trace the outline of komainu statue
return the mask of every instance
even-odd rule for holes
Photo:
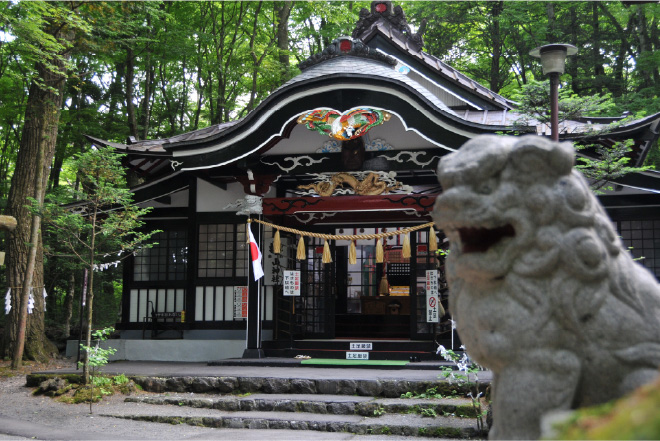
[[[491,439],[534,439],[540,436],[540,419],[546,412],[581,407],[614,399],[655,378],[660,364],[660,288],[654,277],[644,268],[633,261],[583,177],[573,169],[574,151],[569,143],[558,143],[534,136],[522,137],[482,136],[468,142],[458,151],[444,157],[439,165],[439,178],[444,191],[437,199],[433,215],[436,223],[449,238],[451,248],[446,265],[450,294],[450,311],[457,323],[458,332],[472,358],[493,371],[492,400],[494,421],[489,435]]]

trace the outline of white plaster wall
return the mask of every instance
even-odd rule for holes
[[[246,344],[245,339],[234,340],[141,340],[114,339],[102,342],[102,347],[106,348],[111,347],[117,349],[116,353],[109,358],[110,361],[126,360],[133,361],[159,361],[182,362],[205,362],[224,359],[242,357]],[[68,340],[66,353],[67,357],[76,357],[78,340]]]
[[[237,200],[241,200],[245,198],[245,192],[242,183],[232,183],[227,185],[227,190],[223,190],[203,180],[198,179],[197,190],[197,212],[234,212],[240,209],[236,207],[226,207],[231,204],[236,204]],[[274,197],[276,192],[272,185],[268,192],[264,197]]]
[[[197,179],[197,212],[213,212],[236,211],[236,208],[225,208],[227,205],[236,203],[237,200],[245,198],[245,193],[242,184],[238,183],[232,183],[227,185],[227,190],[223,190],[203,180]]]

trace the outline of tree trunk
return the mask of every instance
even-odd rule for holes
[[[67,293],[64,300],[64,314],[63,333],[65,338],[68,338],[70,335],[72,312],[73,312],[73,303],[75,291],[75,274],[72,270],[69,277],[69,284],[68,288]]]
[[[46,185],[55,148],[61,106],[64,77],[47,69],[41,62],[36,67],[41,79],[47,87],[41,88],[33,81],[30,87],[26,109],[23,131],[7,205],[7,213],[17,219],[17,228],[8,240],[7,263],[7,281],[12,290],[11,298],[12,308],[7,319],[1,353],[6,356],[14,353],[19,333],[20,291],[27,277],[26,272],[28,261],[32,213],[24,207],[28,197],[34,197],[36,171],[37,167],[42,167],[42,189]],[[43,289],[43,250],[40,237],[37,242],[35,268],[32,283],[35,303],[33,313],[28,316],[25,334],[24,358],[45,362],[51,355],[57,354],[57,349],[44,335],[44,300],[41,294]],[[41,143],[44,148],[43,163],[35,164]],[[59,60],[59,69],[64,68]]]
[[[576,4],[569,7],[570,27],[570,39],[569,43],[577,47],[581,47],[578,41],[579,22]],[[571,87],[573,91],[579,95],[582,87],[578,73],[578,62],[570,62],[566,64],[566,71],[571,77]]]
[[[287,80],[291,78],[291,74],[289,50],[289,38],[288,21],[292,9],[293,3],[292,1],[283,1],[281,2],[276,2],[277,22],[277,36],[278,58],[281,70],[280,84],[284,84]]]
[[[27,259],[27,263],[21,287],[16,286],[15,290],[20,291],[20,297],[17,305],[20,305],[18,320],[18,331],[15,343],[11,367],[14,370],[20,368],[22,364],[24,350],[29,308],[29,297],[31,292],[34,299],[40,292],[39,286],[34,286],[33,281],[36,264],[38,247],[40,235],[41,216],[32,213],[31,218],[29,249]],[[44,167],[38,165],[44,163],[44,155],[47,140],[43,133],[39,133],[37,151],[36,164],[37,164],[34,181],[34,198],[40,205],[43,203],[44,187],[44,182],[43,177],[44,171]],[[41,132],[46,129],[42,125]]]
[[[126,61],[126,101],[129,131],[130,135],[139,140],[137,121],[134,102],[133,103],[134,95],[134,54],[132,48],[127,48]]]
[[[492,51],[490,75],[490,89],[497,93],[498,93],[503,85],[501,81],[502,77],[500,73],[500,63],[502,52],[502,41],[500,29],[500,16],[504,7],[504,2],[501,1],[491,3],[491,10],[490,12],[492,23],[490,31],[490,39],[492,43]]]
[[[638,70],[639,70],[643,79],[640,89],[653,87],[653,83],[651,73],[648,68],[646,59],[647,55],[651,50],[647,28],[647,20],[644,12],[643,5],[638,4],[636,7],[637,25],[637,35],[639,43],[639,56],[638,60],[642,61],[642,66],[639,66]]]
[[[260,58],[256,54],[254,46],[259,23],[259,15],[263,3],[259,2],[256,9],[254,16],[253,28],[249,45],[252,59],[253,60],[252,83],[251,89],[249,93],[249,101],[246,107],[245,111],[249,113],[253,109],[257,92],[259,67],[268,51],[263,51]]]
[[[117,113],[116,109],[119,107],[118,103],[124,102],[125,95],[123,91],[122,81],[125,75],[125,63],[122,61],[117,61],[115,65],[115,74],[111,83],[108,89],[109,103],[108,105],[109,127],[112,127],[117,121],[116,115]]]
[[[60,174],[65,158],[67,155],[67,139],[62,140],[60,137],[60,142],[56,144],[54,156],[53,164],[49,178],[49,182],[48,189],[50,190],[59,186]],[[74,89],[76,92],[70,95],[71,100],[71,104],[69,108],[71,114],[75,114],[79,112],[80,108],[80,95],[81,93],[79,89]],[[71,129],[73,122],[70,120],[67,124],[67,129]]]
[[[654,53],[660,49],[660,32],[656,16],[653,16],[650,27],[650,38],[652,46],[651,49]],[[660,71],[658,68],[658,64],[656,61],[653,68],[653,80],[656,85],[660,83]]]
[[[556,39],[557,37],[556,33],[556,28],[555,7],[554,2],[547,2],[546,6],[546,10],[548,23],[546,35],[546,43],[557,43]]]
[[[87,311],[86,330],[86,346],[91,348],[91,339],[93,320],[93,297],[94,299],[93,286],[95,241],[97,214],[97,207],[95,206],[93,211],[91,224],[92,226],[89,256],[90,260],[89,267],[88,290],[86,302]],[[84,358],[83,373],[85,385],[89,383],[90,367],[88,354],[85,354]]]
[[[610,84],[609,89],[615,98],[623,95],[626,89],[624,74],[624,63],[627,62],[627,55],[632,53],[629,42],[630,29],[634,28],[634,14],[630,14],[627,25],[624,29],[608,8],[607,4],[598,2],[599,7],[617,31],[621,42],[618,53],[615,59],[615,63],[613,69],[613,79]]]
[[[605,75],[605,70],[602,61],[602,57],[600,53],[601,45],[601,35],[599,21],[598,6],[598,2],[592,2],[592,27],[593,31],[591,48],[592,52],[592,63],[594,75],[593,86],[593,93],[601,93],[608,79]]]

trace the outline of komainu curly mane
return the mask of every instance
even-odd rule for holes
[[[459,335],[474,359],[494,372],[492,439],[531,439],[539,437],[541,415],[552,410],[569,409],[611,400],[654,378],[660,363],[660,289],[655,279],[646,269],[632,261],[603,210],[580,174],[573,169],[574,152],[569,143],[555,143],[536,136],[522,137],[484,136],[470,141],[459,150],[443,158],[439,166],[439,176],[443,191],[435,204],[434,220],[450,239],[451,249],[447,262],[447,276],[450,287],[450,311],[457,322]]]

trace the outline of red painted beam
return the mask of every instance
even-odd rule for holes
[[[427,213],[431,211],[436,198],[439,194],[421,195],[397,195],[359,196],[311,197],[263,198],[263,215],[291,215],[296,213],[315,212],[356,212],[379,211],[400,211],[413,209],[418,212]]]

